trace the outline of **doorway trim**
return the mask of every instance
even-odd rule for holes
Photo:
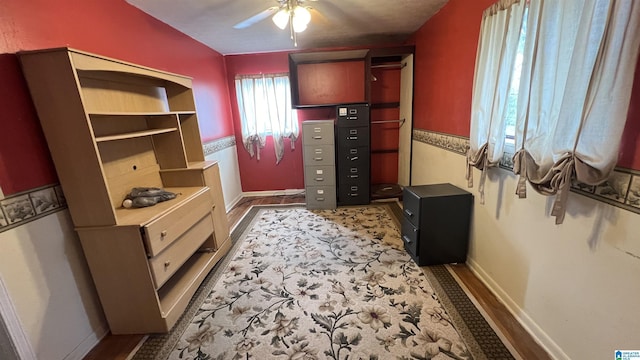
[[[12,301],[9,296],[7,289],[1,276],[0,277],[0,342],[3,346],[3,348],[7,348],[9,359],[24,360],[36,360],[37,358],[32,346],[25,332],[19,319]]]

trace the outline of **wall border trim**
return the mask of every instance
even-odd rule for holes
[[[236,145],[236,141],[235,136],[231,135],[226,137],[220,138],[203,144],[204,155],[207,156],[222,150]]]
[[[636,170],[617,167],[606,182],[596,186],[583,184],[573,181],[571,185],[571,191],[578,194],[636,213],[640,214],[640,171]],[[469,147],[469,139],[465,137],[437,132],[421,129],[413,129],[413,140],[441,148],[465,156]],[[513,171],[513,153],[506,151],[499,164],[499,168],[506,171]]]

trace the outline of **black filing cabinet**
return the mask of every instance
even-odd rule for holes
[[[336,137],[337,183],[338,205],[361,205],[370,203],[370,133],[369,110],[368,104],[343,104],[337,106],[336,111],[337,118],[336,125]]]
[[[455,263],[465,263],[467,256],[473,195],[468,192],[450,184],[425,185],[405,187],[403,191],[403,203],[402,238],[407,251],[419,266]]]

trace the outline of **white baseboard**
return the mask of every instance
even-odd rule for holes
[[[242,193],[242,197],[247,197],[268,196],[278,196],[291,195],[302,194],[306,191],[303,189],[286,189],[284,190],[276,190],[260,191],[244,192]]]
[[[493,280],[473,259],[467,259],[467,264],[470,269],[499,300],[504,304],[507,309],[514,317],[533,338],[541,346],[547,351],[552,358],[557,359],[565,359],[570,360],[570,358],[534,320]]]
[[[225,211],[228,213],[232,208],[238,204],[243,197],[243,195],[244,194],[240,193],[236,196],[236,198],[229,202],[225,207]]]
[[[106,327],[102,327],[97,329],[91,334],[84,339],[72,352],[65,356],[63,360],[81,360],[109,333],[109,329]]]
[[[287,189],[283,190],[274,190],[262,191],[242,192],[234,199],[226,205],[226,212],[228,212],[244,198],[250,197],[271,196],[283,196],[300,194],[304,194],[305,190],[303,189]]]

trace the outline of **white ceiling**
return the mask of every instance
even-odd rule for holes
[[[245,29],[233,29],[234,25],[273,6],[278,6],[278,0],[125,0],[130,4],[212,48],[222,54],[236,54],[347,46],[370,46],[378,44],[397,44],[405,40],[420,27],[448,1],[446,0],[306,0],[303,5],[311,7],[312,20],[306,31],[298,34],[298,48],[294,47],[288,28],[281,30],[275,26],[270,17]]]

